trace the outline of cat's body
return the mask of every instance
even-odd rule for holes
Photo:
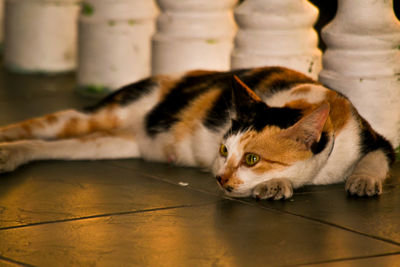
[[[203,167],[211,170],[226,193],[233,196],[254,196],[260,198],[286,198],[292,196],[292,187],[296,188],[306,184],[328,184],[346,181],[346,190],[352,194],[363,195],[381,194],[381,184],[388,174],[389,164],[394,160],[394,152],[389,142],[372,130],[368,123],[360,117],[347,98],[326,88],[302,74],[280,67],[261,68],[223,72],[194,71],[180,77],[157,76],[129,85],[106,98],[97,105],[81,111],[73,110],[64,111],[0,128],[0,164],[0,172],[12,171],[20,165],[33,160],[50,159],[104,159],[140,157],[148,160],[169,162],[179,165]]]

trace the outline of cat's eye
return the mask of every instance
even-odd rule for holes
[[[245,155],[245,162],[247,166],[253,166],[257,163],[259,162],[260,158],[260,156],[256,154],[250,153],[249,153]]]
[[[226,157],[228,156],[228,152],[227,147],[223,144],[221,144],[220,148],[220,152],[219,150],[221,156]]]

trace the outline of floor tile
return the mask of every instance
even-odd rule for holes
[[[157,177],[164,180],[178,185],[183,185],[182,184],[194,189],[207,192],[211,194],[219,195],[223,195],[223,192],[218,188],[216,180],[211,173],[204,170],[198,168],[180,167],[174,166],[170,164],[164,163],[158,163],[150,162],[138,159],[127,159],[129,160],[110,161],[110,164],[128,169],[138,173],[152,177]]]
[[[388,255],[358,259],[347,260],[335,262],[327,262],[316,264],[312,264],[306,266],[319,267],[356,267],[377,266],[381,267],[390,266],[399,266],[400,260],[400,255],[398,254],[396,255]]]
[[[23,267],[28,266],[22,263],[18,263],[14,261],[6,259],[2,259],[0,255],[0,266],[5,267],[18,267],[25,266]]]
[[[384,239],[390,240],[400,244],[400,185],[395,183],[385,185],[381,196],[372,198],[362,197],[350,197],[345,193],[344,189],[336,190],[316,191],[299,193],[295,194],[292,199],[285,201],[256,201],[251,199],[245,200],[266,207],[279,210],[300,216],[333,224],[354,231]]]
[[[48,224],[0,231],[0,255],[38,266],[74,266],[78,265],[119,266],[127,265],[148,266],[258,266],[298,264],[389,253],[400,252],[400,247],[316,222],[312,222],[286,214],[266,210],[234,201],[225,200],[214,204],[165,210]]]
[[[89,162],[63,162],[43,162],[30,164],[12,173],[0,176],[0,228],[36,223],[43,221],[59,220],[103,214],[123,212],[144,209],[148,209],[213,202],[220,198],[194,191],[189,188],[168,183],[120,168],[109,165],[105,161]]]

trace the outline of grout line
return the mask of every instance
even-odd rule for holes
[[[0,260],[6,261],[6,262],[10,263],[15,264],[22,267],[34,267],[34,265],[32,265],[18,261],[11,259],[7,257],[2,256],[1,254],[0,256]]]
[[[304,263],[291,265],[284,265],[289,267],[302,266],[311,266],[317,264],[333,263],[338,262],[343,262],[355,260],[369,259],[383,257],[391,256],[396,255],[400,255],[400,252],[394,252],[390,253],[386,253],[373,255],[367,256],[352,257],[346,258],[337,259],[317,261],[315,262]]]
[[[66,222],[71,222],[85,220],[90,219],[94,219],[107,217],[119,215],[126,215],[133,214],[150,212],[168,210],[181,208],[194,207],[211,204],[209,203],[203,203],[205,204],[189,205],[181,205],[166,207],[157,208],[153,208],[137,210],[120,212],[110,213],[101,214],[86,216],[67,219],[63,219],[50,221],[45,221],[27,224],[21,225],[12,226],[4,227],[0,227],[0,231],[3,230],[8,230],[13,229],[24,228],[34,226]]]

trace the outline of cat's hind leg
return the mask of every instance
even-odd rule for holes
[[[0,173],[12,171],[22,164],[37,160],[84,160],[109,159],[132,158],[139,157],[140,153],[133,132],[119,130],[110,132],[100,132],[91,134],[76,138],[63,139],[57,140],[24,140],[5,143],[0,143]]]
[[[369,196],[380,195],[382,192],[382,183],[388,175],[389,169],[389,165],[388,160],[385,154],[382,150],[376,150],[365,155],[357,164],[353,172],[349,177],[346,182],[345,187],[346,191],[351,195],[364,196]]]
[[[0,127],[0,142],[9,142],[19,140],[39,139],[48,140],[67,138],[80,136],[92,133],[97,131],[112,130],[123,126],[123,121],[120,109],[112,106],[107,106],[95,112],[87,112],[71,109],[49,114],[42,117],[35,118],[2,127]]]

